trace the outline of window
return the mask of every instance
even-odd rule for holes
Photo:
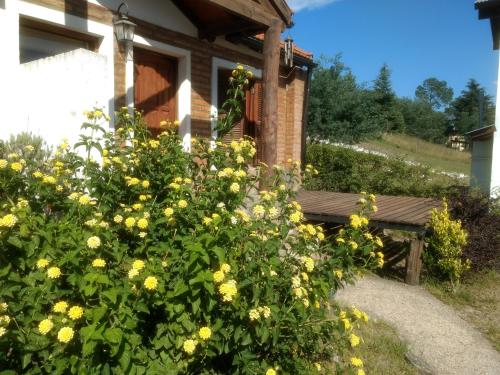
[[[56,55],[62,53],[72,51],[81,48],[95,51],[97,44],[97,38],[65,29],[35,21],[22,18],[20,22],[19,44],[20,62],[24,63]]]

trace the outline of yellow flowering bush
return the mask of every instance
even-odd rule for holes
[[[367,233],[368,206],[362,206],[350,226],[331,239],[320,226],[305,223],[300,205],[287,185],[299,177],[299,164],[275,169],[265,191],[258,191],[260,176],[270,176],[259,167],[249,170],[256,149],[251,139],[244,139],[227,144],[193,139],[190,153],[184,151],[182,141],[173,129],[165,130],[153,143],[139,113],[131,115],[124,110],[117,114],[117,132],[104,132],[102,111],[88,112],[89,123],[84,124],[81,141],[72,147],[66,143],[58,147],[50,158],[42,160],[26,157],[22,168],[0,168],[0,308],[5,316],[0,325],[0,369],[26,374],[86,373],[149,374],[314,374],[323,372],[321,365],[341,356],[342,350],[360,342],[351,331],[349,318],[340,316],[329,302],[330,294],[362,270],[380,265],[378,239]],[[352,370],[352,364],[338,362],[336,368]],[[0,153],[0,158],[10,165],[14,159]]]
[[[429,222],[430,234],[427,239],[427,248],[423,255],[423,259],[429,270],[438,276],[449,280],[453,287],[457,286],[463,273],[470,268],[470,260],[462,258],[462,251],[467,242],[467,232],[462,227],[460,220],[453,220],[450,216],[447,202],[443,200],[443,207],[440,209],[433,209],[431,213],[431,217]]]

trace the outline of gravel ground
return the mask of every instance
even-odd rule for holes
[[[357,306],[371,315],[392,325],[398,332],[402,340],[406,342],[410,350],[409,357],[413,359],[428,372],[438,375],[500,375],[500,355],[478,331],[465,321],[450,307],[442,303],[421,287],[409,285],[375,276],[367,276],[358,281],[354,286],[349,286],[337,293],[335,299],[344,304]]]

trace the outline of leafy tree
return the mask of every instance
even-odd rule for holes
[[[377,77],[373,83],[373,93],[374,91],[376,101],[381,105],[391,105],[395,98],[395,94],[392,87],[391,76],[391,71],[387,64],[383,64],[383,66],[381,67]]]
[[[415,92],[415,96],[417,100],[427,104],[434,110],[439,110],[446,107],[450,104],[453,99],[453,89],[449,87],[446,81],[442,80],[433,77],[425,80],[422,84],[417,87]]]
[[[311,88],[310,107],[308,129],[308,136],[314,139],[333,140],[352,142],[360,140],[363,133],[370,131],[362,127],[363,118],[360,108],[363,104],[360,90],[354,76],[341,60],[341,54],[332,59],[322,58],[314,73]]]
[[[404,131],[405,126],[404,119],[396,105],[396,96],[392,88],[391,75],[391,71],[388,65],[384,64],[381,68],[376,79],[374,80],[371,98],[372,102],[372,117],[381,133],[389,132],[393,131],[398,132]]]
[[[406,133],[423,139],[429,141],[437,143],[443,143],[447,140],[444,134],[448,123],[447,115],[444,113],[439,111],[435,111],[427,103],[417,100],[413,100],[406,98],[398,99],[398,104],[406,126]]]
[[[456,127],[461,133],[465,133],[474,129],[494,123],[495,108],[491,96],[486,94],[484,89],[475,79],[470,79],[467,84],[466,89],[462,91],[460,96],[455,99],[452,103],[449,112],[453,122]]]

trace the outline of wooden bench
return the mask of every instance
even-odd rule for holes
[[[435,199],[410,197],[377,195],[377,203],[378,211],[371,216],[370,227],[380,229],[397,229],[416,233],[415,238],[410,240],[410,248],[406,260],[406,271],[405,282],[414,285],[419,283],[420,274],[422,266],[422,255],[427,224],[429,220],[432,208],[441,207],[441,201]],[[321,191],[312,191],[300,190],[297,199],[301,205],[306,219],[313,222],[344,224],[349,223],[349,216],[358,209],[357,203],[360,198],[359,194],[342,193]]]

